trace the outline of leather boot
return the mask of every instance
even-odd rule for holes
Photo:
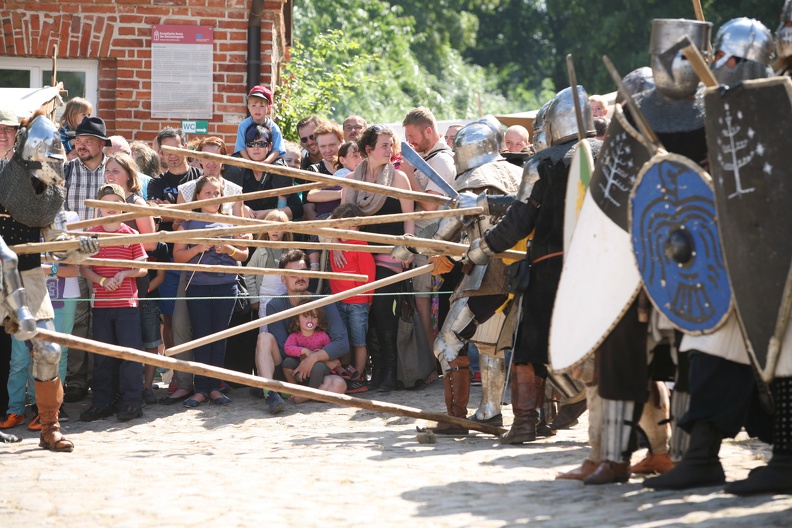
[[[658,489],[685,489],[715,485],[725,483],[725,474],[718,455],[723,435],[712,425],[708,422],[696,422],[691,430],[689,446],[681,461],[670,471],[660,476],[647,479],[643,482],[643,487]]]
[[[501,444],[519,444],[536,440],[536,427],[539,421],[539,410],[544,398],[544,379],[536,376],[533,364],[524,365],[514,365],[512,370],[511,387],[511,395],[514,420],[510,430],[501,437]]]
[[[658,454],[648,453],[645,458],[638,463],[632,466],[630,469],[633,474],[642,474],[646,475],[651,474],[663,474],[673,469],[674,465],[668,453]]]
[[[600,464],[589,459],[586,459],[581,466],[568,472],[557,475],[555,479],[583,480],[597,470]]]
[[[396,389],[397,375],[397,348],[396,344],[397,338],[396,332],[383,332],[380,341],[380,361],[383,365],[383,376],[382,381],[377,389],[380,392],[389,392]]]
[[[630,457],[632,450],[630,443],[633,436],[633,421],[636,411],[636,406],[635,402],[624,400],[613,400],[601,398],[602,409],[601,416],[603,425],[602,430],[602,439],[603,459],[594,472],[582,479],[585,485],[593,485],[628,482],[630,476]]]
[[[630,476],[630,467],[629,462],[620,462],[608,460],[604,460],[596,469],[593,473],[582,479],[584,484],[591,485],[617,483],[624,483],[628,481]]]
[[[776,378],[773,383],[773,394],[775,406],[773,429],[773,455],[767,466],[756,468],[751,471],[747,479],[734,482],[726,486],[725,491],[737,495],[747,495],[769,493],[792,493],[792,378]]]
[[[469,371],[470,359],[466,356],[459,356],[449,363],[450,370],[445,373],[444,377],[445,399],[448,415],[461,418],[467,418],[467,405],[469,400],[470,390],[470,375]],[[437,434],[456,436],[468,436],[469,430],[459,426],[443,423],[439,423],[437,427],[431,429],[431,431]]]
[[[379,388],[384,378],[384,366],[381,359],[380,348],[380,341],[377,334],[376,328],[372,325],[369,329],[367,343],[367,349],[371,359],[371,378],[368,382],[368,386],[369,390],[375,390]]]
[[[75,446],[70,440],[66,439],[60,431],[58,419],[58,413],[63,401],[63,389],[60,379],[56,378],[47,382],[35,380],[35,387],[38,407],[42,429],[40,435],[40,447],[54,451],[65,452],[72,452]]]

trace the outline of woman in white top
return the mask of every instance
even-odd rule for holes
[[[275,296],[285,295],[286,289],[280,275],[261,275],[245,274],[246,286],[251,295],[259,295],[260,299],[252,299],[251,306],[253,310],[258,310],[259,318],[266,317],[266,306],[270,299]],[[278,269],[281,254],[287,250],[278,248],[258,247],[246,266]],[[270,232],[262,234],[261,239],[275,241],[292,241],[292,232]],[[288,216],[283,212],[277,209],[269,212],[263,220],[275,222],[289,222]],[[260,332],[267,332],[267,325],[261,327]]]

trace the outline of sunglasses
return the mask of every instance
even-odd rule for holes
[[[247,142],[246,145],[247,148],[264,148],[268,146],[269,142],[265,141],[261,140],[263,141],[259,141]]]
[[[309,140],[312,141],[315,139],[314,134],[309,135],[311,136],[304,137],[300,137],[300,139],[301,143],[307,143]]]

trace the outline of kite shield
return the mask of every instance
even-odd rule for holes
[[[619,321],[641,287],[640,276],[636,267],[627,225],[629,193],[640,168],[650,157],[648,145],[624,117],[618,105],[606,138],[601,148],[588,190],[584,196],[577,223],[565,257],[552,317],[549,341],[549,353],[551,368],[555,371],[565,371],[584,361],[601,343]]]
[[[716,202],[719,229],[737,311],[754,360],[766,381],[773,379],[783,337],[792,306],[792,192],[792,180],[788,171],[792,162],[792,82],[787,76],[746,82],[725,92],[715,88],[707,90],[704,97],[709,157]]]

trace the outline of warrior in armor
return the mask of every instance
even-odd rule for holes
[[[686,408],[675,406],[677,428],[674,435],[684,431],[689,433],[689,444],[674,469],[658,477],[647,479],[643,486],[659,489],[683,489],[724,483],[725,475],[717,454],[723,437],[734,437],[743,427],[749,408],[754,382],[745,343],[736,315],[732,312],[724,323],[717,330],[707,335],[684,335],[679,346],[680,357],[689,358],[688,367],[689,394]],[[768,77],[772,73],[769,67],[773,54],[772,36],[768,29],[755,19],[739,18],[725,23],[717,33],[714,46],[715,58],[713,73],[721,84],[734,86],[745,80]],[[717,404],[708,399],[711,394],[719,394]],[[726,386],[733,387],[728,392],[718,392]]]
[[[569,168],[577,143],[578,129],[573,97],[578,96],[589,138],[594,136],[593,121],[587,93],[579,86],[560,91],[547,108],[544,118],[544,129],[549,147],[535,155],[525,167],[517,196],[502,221],[473,241],[466,255],[467,259],[479,266],[487,265],[492,255],[510,248],[534,232],[531,245],[525,256],[531,264],[531,279],[522,299],[522,314],[516,341],[513,348],[513,365],[510,383],[514,421],[510,430],[500,439],[505,445],[535,441],[545,396],[545,381],[547,377],[548,347],[550,320],[562,267],[564,206]],[[601,142],[591,139],[592,155],[597,156]]]
[[[470,420],[502,426],[501,401],[506,376],[505,359],[496,346],[504,318],[500,309],[507,300],[503,260],[496,259],[491,262],[476,266],[467,266],[466,273],[452,295],[449,312],[434,344],[434,351],[444,370],[445,399],[449,416],[466,417],[470,389],[469,358],[467,354],[467,342],[474,342],[479,349],[482,384],[482,398],[479,408]],[[501,124],[492,116],[487,116],[464,127],[457,133],[454,146],[457,175],[453,185],[460,194],[460,205],[482,205],[486,212],[473,218],[449,218],[441,221],[434,238],[444,240],[458,240],[464,230],[471,239],[480,236],[503,216],[518,188],[521,170],[504,159],[499,153],[503,134]],[[450,435],[466,435],[469,430],[440,423],[432,432]]]
[[[72,239],[67,233],[62,207],[65,197],[63,182],[63,165],[65,157],[57,129],[53,123],[38,112],[24,123],[17,133],[14,153],[10,161],[0,161],[0,235],[5,240],[0,247],[0,258],[2,262],[4,325],[21,340],[25,340],[32,352],[34,382],[41,422],[40,447],[55,451],[72,451],[75,445],[60,432],[58,413],[63,400],[63,387],[58,375],[58,365],[61,353],[61,346],[35,338],[37,327],[54,331],[54,312],[47,292],[40,254],[23,255],[18,257],[6,246],[40,241],[42,234],[47,241]],[[85,258],[99,251],[98,240],[81,236],[79,249],[56,253],[51,256],[56,260]]]

